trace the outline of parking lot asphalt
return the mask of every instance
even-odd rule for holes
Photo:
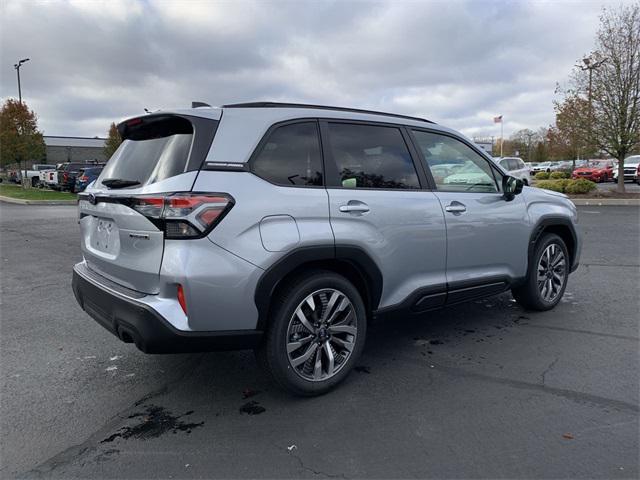
[[[638,478],[639,414],[640,209],[633,207],[579,207],[584,243],[581,267],[570,278],[565,298],[555,310],[543,313],[524,312],[508,294],[431,313],[425,317],[389,319],[372,325],[360,365],[337,390],[319,398],[299,399],[281,392],[264,378],[250,351],[150,357],[119,341],[79,309],[70,288],[72,265],[81,258],[75,208],[0,205],[1,263],[1,477],[56,478],[334,478]]]
[[[596,184],[598,189],[604,191],[612,191],[617,189],[618,185],[614,182],[607,182],[605,183],[600,183]],[[625,182],[625,188],[626,192],[635,194],[640,193],[640,186],[636,183],[629,182]]]

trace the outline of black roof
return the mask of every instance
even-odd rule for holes
[[[379,115],[406,119],[431,123],[436,123],[423,118],[391,113],[369,110],[344,107],[330,106],[307,104],[290,103],[268,102],[249,102],[247,103],[228,104],[221,107],[224,108],[296,108],[315,109],[339,111],[359,113]]]

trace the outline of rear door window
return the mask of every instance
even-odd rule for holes
[[[281,126],[272,131],[251,163],[253,173],[274,184],[285,186],[323,186],[323,171],[317,123],[312,121],[290,124]]]
[[[338,177],[332,183],[336,186],[347,188],[411,189],[419,189],[420,185],[416,170],[408,148],[399,128],[374,125],[335,123],[329,122],[328,127],[328,145]]]

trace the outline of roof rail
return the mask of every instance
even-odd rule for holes
[[[300,108],[315,109],[339,111],[369,114],[386,116],[406,119],[431,123],[436,123],[427,119],[405,115],[384,112],[369,110],[344,107],[328,106],[308,104],[289,103],[269,102],[249,102],[247,103],[228,104],[221,107],[224,108]]]

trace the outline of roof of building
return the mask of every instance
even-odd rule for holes
[[[87,147],[102,148],[105,146],[106,138],[77,137],[65,136],[43,136],[45,145],[49,147]]]

